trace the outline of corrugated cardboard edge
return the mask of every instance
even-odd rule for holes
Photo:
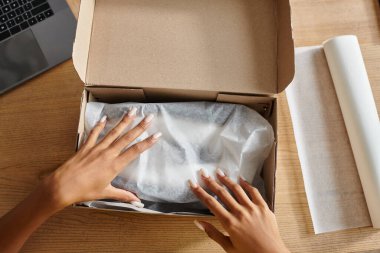
[[[86,83],[86,79],[88,60],[88,56],[89,52],[92,29],[93,18],[95,5],[96,0],[82,0],[80,4],[80,14],[78,18],[77,28],[76,33],[75,39],[73,47],[73,52],[72,57],[74,66],[79,76],[83,83]]]
[[[277,47],[277,78],[278,76],[277,85],[277,93],[281,92],[290,84],[294,77],[295,72],[294,55],[294,43],[292,35],[291,18],[291,11],[290,4],[288,0],[277,0],[277,34],[278,38]]]
[[[85,88],[82,93],[80,109],[80,116],[78,126],[77,136],[76,145],[76,150],[78,150],[81,144],[83,137],[82,138],[84,131],[84,125],[85,111],[88,100],[88,92]]]
[[[273,193],[270,205],[273,212],[275,212],[276,187],[276,177],[277,173],[278,157],[278,129],[277,124],[278,120],[277,109],[278,103],[277,105],[277,100],[276,98],[273,102],[272,111],[272,116],[269,121],[273,128],[275,135],[275,141],[273,145],[271,153],[265,161],[264,166],[269,167],[273,167],[275,171],[271,172],[273,176],[272,179],[271,183],[266,185],[266,191],[269,191]],[[266,171],[263,173],[271,173],[267,171]],[[274,157],[271,160],[270,157]],[[275,164],[270,164],[273,162]]]

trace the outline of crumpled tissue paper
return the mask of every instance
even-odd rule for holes
[[[162,136],[152,148],[146,151],[126,167],[111,183],[115,186],[136,193],[139,198],[148,201],[167,203],[191,203],[199,201],[191,191],[188,185],[188,178],[203,186],[199,173],[200,168],[206,170],[210,176],[215,177],[215,168],[220,168],[233,180],[237,182],[240,175],[250,183],[254,183],[256,187],[263,189],[263,183],[260,174],[263,163],[269,154],[274,141],[274,134],[271,125],[257,112],[243,105],[208,102],[149,103],[130,103],[110,104],[95,102],[89,102],[86,107],[85,116],[85,137],[103,116],[107,115],[107,124],[99,139],[103,138],[121,119],[132,107],[137,107],[136,120],[125,131],[129,130],[150,113],[155,116],[148,130],[132,143],[138,142],[157,132],[162,132]]]

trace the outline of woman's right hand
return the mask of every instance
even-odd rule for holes
[[[229,235],[225,235],[208,222],[195,220],[195,224],[212,239],[222,246],[225,251],[229,253],[251,253],[258,252],[262,253],[285,252],[289,252],[281,238],[274,213],[270,210],[265,201],[257,189],[253,187],[244,180],[240,178],[240,184],[235,183],[229,178],[219,169],[217,171],[217,177],[223,185],[221,185],[206,174],[204,170],[201,170],[202,179],[209,190],[216,194],[221,201],[225,204],[226,208],[221,205],[218,201],[197,184],[189,180],[190,186],[194,193],[210,210],[218,219]],[[235,198],[222,186],[225,186],[234,194]]]

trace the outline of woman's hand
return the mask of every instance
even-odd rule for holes
[[[195,221],[197,227],[206,232],[208,236],[222,246],[225,251],[229,253],[258,252],[262,253],[271,252],[289,252],[281,239],[274,214],[268,207],[258,190],[250,185],[244,180],[240,178],[240,184],[236,184],[219,169],[217,169],[217,179],[232,192],[235,198],[221,185],[206,174],[204,170],[201,170],[202,178],[207,188],[216,194],[221,201],[225,204],[226,208],[221,205],[215,198],[210,195],[199,185],[189,181],[190,186],[194,193],[210,210],[218,219],[229,236],[223,234],[208,222],[200,221]]]
[[[161,135],[161,133],[157,133],[140,142],[133,145],[126,150],[123,150],[130,144],[148,128],[154,116],[150,115],[144,119],[135,127],[123,135],[121,135],[127,126],[131,124],[135,117],[136,109],[132,108],[122,119],[119,124],[104,137],[100,142],[96,144],[98,138],[106,124],[106,117],[103,117],[92,130],[87,139],[80,149],[75,155],[56,170],[55,172],[45,179],[42,185],[46,188],[52,201],[57,209],[61,209],[73,203],[99,199],[113,199],[125,202],[131,202],[137,205],[136,202],[142,202],[132,193],[112,186],[111,182],[123,168],[155,143]]]
[[[133,194],[121,189],[114,188],[110,183],[122,169],[139,155],[153,145],[157,141],[161,134],[157,133],[140,142],[133,145],[126,149],[130,144],[148,128],[152,120],[153,116],[148,116],[135,127],[126,133],[122,135],[123,130],[133,121],[135,117],[136,109],[132,109],[121,121],[116,127],[107,134],[103,140],[96,144],[98,138],[107,123],[105,117],[94,127],[86,141],[75,155],[60,167],[52,174],[43,180],[31,194],[24,200],[0,219],[0,252],[18,252],[29,237],[35,230],[53,214],[67,206],[76,202],[107,198],[133,203],[138,206],[140,200]]]

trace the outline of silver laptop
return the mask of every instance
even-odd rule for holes
[[[72,54],[72,48],[75,35],[76,25],[76,20],[65,0],[0,0],[0,94],[12,88],[50,68],[70,58]]]

